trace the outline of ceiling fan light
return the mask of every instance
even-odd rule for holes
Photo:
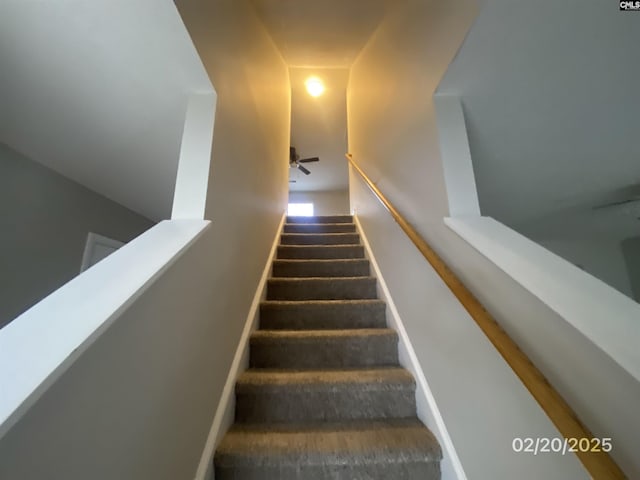
[[[311,77],[306,80],[305,85],[308,93],[313,97],[318,97],[322,95],[325,91],[325,87],[323,81],[316,77]]]

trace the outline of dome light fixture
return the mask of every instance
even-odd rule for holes
[[[305,81],[305,85],[308,93],[313,97],[319,97],[325,92],[325,88],[324,84],[320,78],[316,77],[310,77]]]

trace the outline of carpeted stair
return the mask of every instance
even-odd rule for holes
[[[370,276],[369,264],[351,216],[287,217],[277,255],[267,287],[267,300],[260,305],[260,329],[252,334],[250,341],[250,369],[239,376],[236,386],[236,422],[224,437],[215,454],[215,479],[220,480],[317,480],[440,479],[441,450],[432,434],[416,417],[415,382],[410,373],[398,365],[398,334],[386,327],[385,304],[377,298],[375,278]]]

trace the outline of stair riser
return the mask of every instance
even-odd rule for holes
[[[356,228],[355,224],[347,223],[342,223],[340,224],[285,224],[283,229],[284,233],[356,233]]]
[[[285,234],[281,235],[281,244],[284,245],[356,245],[360,244],[360,238],[358,234],[354,233],[341,233],[337,234]]]
[[[352,246],[278,246],[277,253],[277,258],[281,259],[360,259],[364,258],[364,247],[360,245],[354,245]]]
[[[276,392],[271,388],[265,393],[236,391],[236,421],[242,423],[295,422],[337,421],[389,418],[407,418],[416,416],[415,389],[406,387],[395,389],[383,388],[372,390],[341,386],[339,387],[329,385],[324,388],[303,389],[299,388],[282,387]]]
[[[215,474],[216,480],[315,480],[379,480],[402,479],[440,480],[441,476],[439,462],[409,462],[385,464],[372,462],[367,464],[349,465],[296,465],[284,464],[279,466],[237,467],[222,468],[216,465]]]
[[[337,216],[327,216],[305,217],[298,217],[286,216],[286,223],[290,224],[323,223],[353,223],[353,216],[348,216],[339,215]]]
[[[275,277],[347,277],[370,276],[369,260],[339,261],[332,262],[330,261],[286,261],[276,260],[273,265],[272,275]]]
[[[332,278],[330,279],[312,279],[290,280],[283,281],[279,279],[272,279],[268,280],[267,291],[267,300],[288,300],[292,301],[313,300],[338,300],[361,299],[377,299],[376,282],[375,278],[362,278],[350,279]]]
[[[370,336],[324,339],[314,341],[295,339],[288,339],[273,341],[268,341],[252,339],[250,353],[250,367],[255,368],[300,369],[350,368],[398,365],[398,358],[397,337],[393,335],[376,335]]]
[[[386,327],[385,304],[381,302],[371,303],[349,304],[348,303],[324,304],[305,303],[284,305],[262,304],[260,308],[260,328],[272,330],[287,329],[293,330],[301,329],[382,328]]]

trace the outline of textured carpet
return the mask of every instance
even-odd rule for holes
[[[416,417],[415,382],[410,373],[398,365],[398,335],[386,326],[385,304],[377,298],[377,287],[351,216],[287,218],[267,288],[267,299],[260,305],[260,328],[250,338],[250,369],[239,376],[236,386],[236,421],[217,448],[214,461],[216,480],[322,480],[406,479],[434,480],[440,478],[441,449],[432,434]]]

